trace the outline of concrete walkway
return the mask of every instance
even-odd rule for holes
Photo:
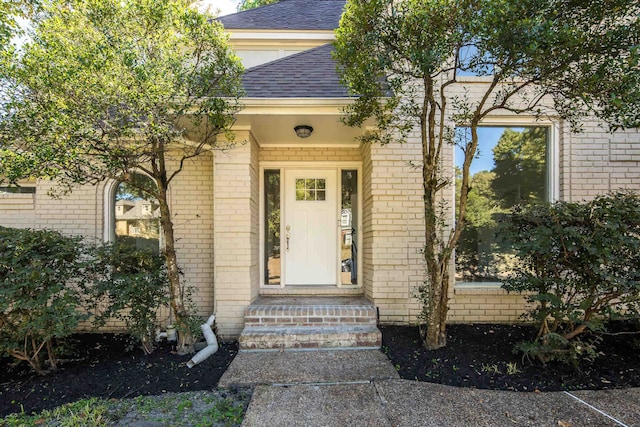
[[[313,352],[271,352],[239,353],[221,379],[220,386],[254,386],[255,390],[244,421],[243,426],[451,426],[552,426],[557,427],[640,426],[640,389],[542,393],[509,392],[450,387],[429,383],[401,380],[385,355],[375,350],[342,350]]]

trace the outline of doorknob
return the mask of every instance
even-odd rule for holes
[[[289,243],[291,235],[290,230],[290,225],[287,225],[286,228],[286,235],[285,233],[286,239],[286,251],[289,251]]]

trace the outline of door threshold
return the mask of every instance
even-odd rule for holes
[[[298,286],[272,287],[261,287],[259,291],[259,295],[288,295],[331,296],[344,296],[363,295],[364,293],[363,288],[359,286],[347,286],[339,287],[332,285],[317,286],[303,285]]]

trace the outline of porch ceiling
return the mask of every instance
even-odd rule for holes
[[[245,101],[245,107],[239,114],[234,128],[240,130],[250,130],[260,146],[277,145],[291,146],[310,145],[334,145],[339,146],[349,145],[358,146],[359,144],[356,138],[364,133],[366,128],[351,128],[341,123],[340,119],[343,115],[340,109],[353,100],[345,99],[323,100],[318,99],[314,103],[312,99],[297,100],[260,100]],[[294,129],[296,125],[308,125],[313,127],[313,132],[310,137],[303,139],[296,136]]]
[[[289,116],[271,115],[262,115],[250,117],[241,117],[236,124],[240,126],[249,126],[252,133],[259,145],[315,145],[319,144],[326,145],[359,145],[355,138],[362,133],[361,129],[347,127],[339,121],[339,116],[316,116],[294,115]],[[313,132],[310,137],[304,139],[298,138],[293,128],[298,125],[308,125],[313,127]]]

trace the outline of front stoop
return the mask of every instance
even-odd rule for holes
[[[377,326],[377,312],[375,306],[363,297],[262,297],[245,309],[245,327],[239,338],[240,351],[265,350],[293,350],[336,349],[340,348],[351,349],[359,348],[378,349],[381,345],[381,333]]]

